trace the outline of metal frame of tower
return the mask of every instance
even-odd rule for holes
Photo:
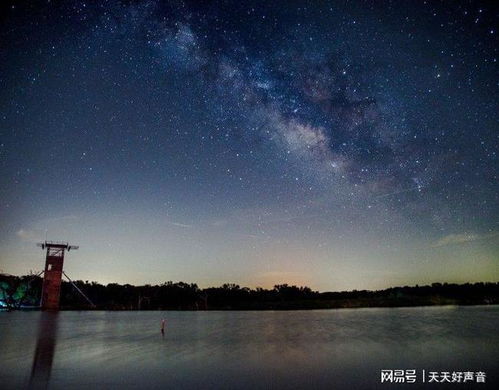
[[[75,250],[79,248],[78,246],[70,245],[66,242],[46,241],[45,242],[36,244],[43,249],[42,250],[46,249],[46,258],[42,290],[41,303],[41,310],[59,310],[60,293],[63,273],[63,268],[65,251]]]

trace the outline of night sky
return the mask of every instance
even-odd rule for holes
[[[65,269],[73,279],[139,284],[181,280],[205,287],[230,282],[253,287],[284,283],[306,285],[319,290],[367,289],[438,282],[499,281],[498,89],[497,52],[498,45],[497,12],[489,2],[385,1],[247,1],[165,2],[143,1],[56,2],[18,1],[2,3],[0,46],[0,270],[16,275],[43,269],[44,253],[34,244],[47,238],[81,245],[79,250],[68,254]]]

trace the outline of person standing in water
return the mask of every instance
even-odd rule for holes
[[[161,324],[161,332],[163,336],[165,331],[165,326],[166,320],[164,319],[162,319]]]

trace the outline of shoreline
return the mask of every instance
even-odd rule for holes
[[[419,308],[441,308],[446,307],[450,308],[454,307],[458,308],[469,307],[499,307],[499,303],[484,303],[458,304],[444,304],[422,305],[387,306],[366,306],[344,307],[318,308],[301,308],[279,309],[272,308],[254,309],[247,309],[243,308],[239,309],[205,309],[201,310],[187,309],[114,309],[98,308],[94,309],[90,308],[61,308],[56,311],[44,311],[47,312],[129,312],[285,312],[302,311],[311,312],[315,311],[344,310],[371,309],[396,309]],[[11,309],[9,310],[1,307],[0,312],[12,312],[16,311],[29,312],[42,311],[40,307],[30,307],[28,308],[21,308]]]

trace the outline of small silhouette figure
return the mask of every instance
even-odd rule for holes
[[[162,319],[161,324],[161,332],[164,337],[165,328],[166,319],[165,321],[165,319]]]

